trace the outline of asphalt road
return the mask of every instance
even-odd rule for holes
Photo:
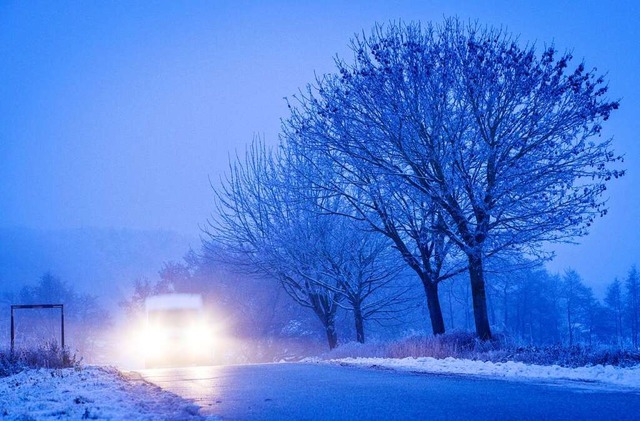
[[[398,372],[387,370],[368,369],[321,364],[262,364],[258,365],[245,365],[144,370],[139,372],[145,379],[177,394],[193,400],[202,407],[201,414],[216,415],[226,420],[401,420],[405,419],[428,420],[452,419],[497,420],[624,420],[640,420],[640,392],[588,387],[577,383],[547,384],[489,379],[469,376],[449,376]]]

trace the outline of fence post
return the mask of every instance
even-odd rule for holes
[[[11,338],[11,346],[10,350],[12,355],[14,351],[14,340],[15,336],[14,321],[14,306],[11,306],[11,327],[10,332]]]
[[[61,313],[61,341],[62,351],[64,352],[65,345],[65,341],[64,322],[64,305],[62,304],[60,305]]]

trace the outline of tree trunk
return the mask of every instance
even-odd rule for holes
[[[364,323],[361,310],[359,306],[354,306],[354,316],[356,332],[356,338],[359,343],[365,343]]]
[[[325,330],[330,350],[334,349],[337,345],[337,333],[335,327],[335,306],[332,305],[331,298],[320,294],[309,294],[309,300],[312,304],[312,308]]]
[[[438,293],[438,285],[427,278],[422,280],[426,294],[432,329],[434,335],[444,334],[445,330],[444,322],[441,308]]]
[[[504,329],[505,331],[509,331],[508,326],[509,321],[508,314],[508,295],[507,286],[505,283],[505,287],[503,289],[503,299],[504,319],[503,321],[504,325]]]
[[[619,347],[622,347],[623,340],[622,335],[623,337],[622,324],[622,312],[619,306],[618,305],[617,318],[617,342]]]
[[[450,324],[449,328],[453,330],[454,328],[455,330],[454,321],[454,316],[452,300],[452,288],[451,285],[448,289],[448,296],[449,310]]]
[[[569,302],[567,305],[567,315],[569,334],[569,346],[571,347],[573,343],[573,333],[571,315],[571,307]]]
[[[326,321],[325,328],[327,338],[330,351],[331,350],[333,350],[337,345],[338,340],[337,339],[337,333],[335,327],[335,321],[332,319]]]
[[[488,317],[484,277],[483,266],[483,262],[480,254],[468,254],[469,270],[475,323],[477,336],[482,340],[488,340],[492,338]]]

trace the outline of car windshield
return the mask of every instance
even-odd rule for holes
[[[193,323],[193,321],[198,319],[200,315],[200,311],[196,309],[161,309],[156,310],[150,310],[148,313],[148,320],[150,325],[153,325],[167,327],[183,327]]]

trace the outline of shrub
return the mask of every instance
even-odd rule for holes
[[[62,349],[55,341],[44,343],[34,349],[32,348],[22,348],[12,350],[0,351],[0,377],[3,377],[15,374],[26,369],[37,368],[58,368],[79,367],[81,362],[81,358],[77,358],[76,354],[71,354],[68,348]]]
[[[320,357],[327,359],[367,357],[396,358],[417,357],[429,357],[440,359],[449,357],[484,361],[499,362],[515,361],[529,364],[548,365],[557,365],[565,367],[574,367],[594,365],[610,365],[626,367],[640,364],[640,352],[616,349],[591,347],[578,345],[567,347],[559,345],[544,346],[540,347],[531,345],[523,346],[512,338],[502,335],[495,335],[491,341],[480,341],[475,334],[464,332],[454,332],[436,336],[411,336],[394,342],[358,344],[350,343],[342,345]]]

